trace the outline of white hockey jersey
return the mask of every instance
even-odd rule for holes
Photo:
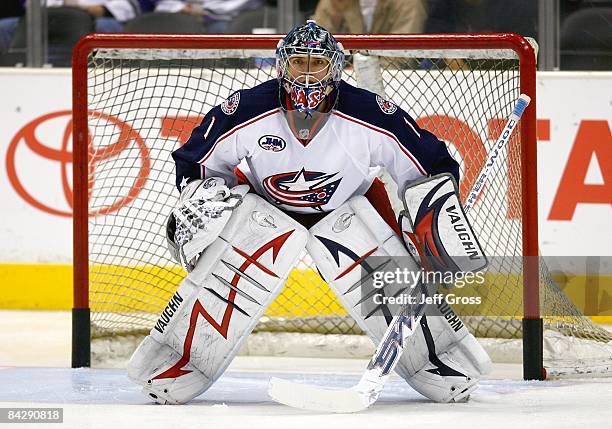
[[[242,172],[257,193],[282,210],[310,214],[332,211],[354,195],[363,195],[373,182],[377,167],[385,167],[401,189],[409,182],[424,176],[450,171],[458,181],[459,167],[449,154],[446,146],[431,133],[419,127],[409,115],[396,105],[368,91],[354,87],[343,81],[331,96],[338,98],[326,122],[310,141],[301,140],[291,128],[281,104],[278,81],[271,80],[253,88],[236,92],[221,105],[212,109],[194,131],[186,144],[172,154],[176,163],[177,185],[180,191],[190,180],[214,176],[223,177],[231,186],[237,182],[236,174]]]

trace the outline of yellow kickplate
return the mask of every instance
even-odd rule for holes
[[[0,309],[68,310],[72,308],[72,266],[63,264],[0,264]],[[120,311],[130,307],[129,301],[134,298],[141,303],[151,302],[146,309],[155,312],[161,312],[183,275],[181,268],[92,266],[91,278],[99,285],[92,289],[93,293],[107,296],[124,297],[106,302],[105,311]],[[321,315],[342,315],[347,314],[332,292],[314,269],[293,269],[283,291],[265,313],[269,316],[292,317],[303,317]],[[612,323],[612,276],[589,277],[583,276],[574,276],[566,279],[560,286],[582,312],[590,315],[596,323]],[[499,279],[487,278],[488,291],[505,290],[506,297],[502,299],[509,308],[520,308],[520,302],[513,302],[521,296],[517,291],[507,291],[508,285],[500,284]]]

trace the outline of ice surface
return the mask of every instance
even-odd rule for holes
[[[270,376],[329,387],[349,387],[358,381],[368,361],[348,359],[237,358],[227,371],[210,390],[189,404],[181,406],[154,406],[127,377],[123,369],[69,369],[70,351],[70,313],[0,311],[0,407],[64,407],[64,424],[55,426],[22,424],[19,428],[40,427],[123,429],[148,429],[161,427],[169,429],[195,428],[212,429],[247,428],[318,429],[405,428],[410,429],[447,428],[451,429],[612,428],[612,379],[582,379],[562,381],[524,382],[520,380],[520,365],[496,365],[492,374],[482,382],[467,404],[434,404],[420,396],[398,377],[392,377],[387,383],[378,402],[362,413],[346,415],[316,413],[293,409],[273,402],[266,394]]]
[[[332,387],[348,387],[358,381],[359,374],[297,374],[257,371],[229,371],[207,392],[188,405],[178,406],[154,406],[126,376],[124,370],[108,369],[27,368],[2,368],[0,372],[0,407],[19,406],[59,406],[64,408],[64,427],[77,428],[128,428],[133,429],[157,427],[186,428],[236,427],[263,428],[317,428],[330,427],[355,429],[365,427],[430,428],[450,427],[455,428],[546,428],[609,427],[612,420],[612,382],[602,379],[536,382],[526,382],[515,380],[484,380],[469,402],[462,404],[435,404],[418,395],[404,382],[397,378],[389,380],[378,402],[365,412],[348,415],[315,413],[294,409],[272,402],[266,391],[270,375]]]

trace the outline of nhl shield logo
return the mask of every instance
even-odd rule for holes
[[[263,135],[258,141],[259,146],[265,150],[275,152],[279,152],[286,148],[286,142],[280,137],[272,135]]]
[[[376,98],[377,103],[382,111],[384,113],[390,115],[396,112],[398,107],[397,106],[397,105],[390,101],[386,100],[381,97],[377,95]]]
[[[221,104],[221,109],[226,115],[230,115],[234,113],[237,109],[239,104],[240,98],[240,91],[239,93],[238,91],[233,94]]]

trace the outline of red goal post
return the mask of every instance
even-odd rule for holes
[[[540,315],[538,245],[536,134],[536,54],[531,44],[524,38],[515,34],[496,34],[392,35],[353,35],[337,36],[346,51],[395,50],[431,51],[438,50],[453,51],[491,51],[500,49],[513,51],[518,59],[520,92],[528,95],[533,100],[523,115],[520,126],[520,206],[522,222],[523,290],[523,353],[524,375],[525,379],[540,379],[544,377],[542,358],[542,319]],[[102,49],[149,49],[274,50],[281,35],[238,36],[234,35],[151,35],[129,34],[94,34],[84,37],[75,47],[73,57],[73,149],[74,265],[73,354],[72,367],[89,366],[90,362],[89,239],[90,158],[92,154],[90,149],[88,71],[92,52]]]

